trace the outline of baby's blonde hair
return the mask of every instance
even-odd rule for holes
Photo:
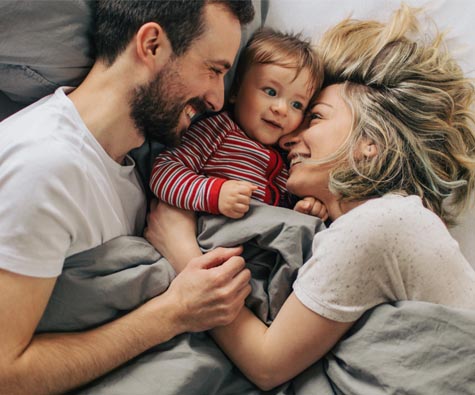
[[[319,49],[325,63],[325,84],[342,83],[342,96],[353,112],[353,129],[347,142],[338,153],[339,160],[330,177],[330,189],[344,200],[362,200],[383,195],[390,192],[417,195],[422,198],[424,205],[440,216],[446,223],[451,224],[453,220],[467,204],[475,182],[475,118],[473,108],[475,89],[473,82],[465,77],[461,69],[443,45],[443,35],[438,32],[430,42],[410,39],[409,35],[417,32],[418,24],[416,16],[417,10],[403,5],[393,16],[387,24],[371,21],[345,20],[325,33],[320,42]],[[363,140],[370,140],[377,146],[378,155],[366,160],[354,154]],[[450,195],[449,205],[442,203]]]

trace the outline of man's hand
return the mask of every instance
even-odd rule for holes
[[[221,188],[218,201],[218,208],[220,213],[230,218],[237,219],[243,217],[246,212],[248,211],[252,194],[258,187],[247,181],[227,180],[229,181],[224,182]]]
[[[308,196],[304,198],[296,203],[294,210],[302,213],[318,217],[323,221],[326,221],[328,218],[328,213],[325,205],[319,200],[313,197]]]
[[[177,320],[182,326],[179,332],[188,332],[203,331],[218,326],[226,325],[234,320],[244,304],[245,299],[249,294],[252,288],[249,284],[250,277],[250,271],[246,269],[244,259],[238,255],[242,253],[242,247],[233,248],[218,248],[197,258],[192,259],[182,272],[174,279],[166,293],[176,308],[177,314]]]
[[[168,304],[173,306],[178,333],[189,331],[202,331],[217,326],[228,324],[235,318],[243,306],[245,299],[251,291],[249,270],[245,268],[245,261],[239,256],[242,252],[242,248],[218,248],[208,253],[203,255],[196,241],[194,213],[173,207],[163,202],[157,204],[153,202],[148,219],[148,227],[145,232],[145,236],[173,265],[178,275],[172,282],[169,289],[162,295],[168,300]],[[156,303],[162,303],[159,298],[146,303],[153,309]]]

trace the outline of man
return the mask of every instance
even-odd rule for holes
[[[249,292],[249,274],[240,258],[232,257],[237,252],[219,249],[191,263],[172,283],[167,291],[117,320],[92,330],[80,333],[34,335],[34,331],[44,311],[66,257],[94,247],[120,235],[131,235],[141,233],[145,220],[145,198],[128,151],[141,145],[146,137],[171,145],[176,144],[196,113],[206,110],[219,110],[223,104],[223,77],[234,61],[240,42],[240,25],[252,20],[253,8],[249,1],[98,1],[96,13],[96,62],[83,83],[75,90],[60,88],[51,96],[41,100],[0,124],[0,276],[0,334],[0,394],[60,393],[90,381],[152,347],[186,331],[199,331],[228,323],[236,316]]]

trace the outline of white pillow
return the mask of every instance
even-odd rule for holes
[[[278,29],[286,31],[302,32],[307,36],[316,40],[326,29],[347,17],[351,16],[358,19],[375,19],[383,21],[387,20],[391,13],[401,5],[401,0],[270,0],[268,13],[265,21],[265,25]],[[467,75],[475,79],[475,25],[473,21],[475,14],[475,4],[470,0],[406,0],[405,3],[411,6],[424,8],[423,14],[433,19],[440,31],[447,31],[446,39],[453,54]],[[424,28],[430,28],[430,23],[423,23]]]

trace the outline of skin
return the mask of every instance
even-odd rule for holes
[[[271,64],[252,64],[244,75],[237,93],[230,100],[234,105],[234,118],[241,128],[251,140],[257,141],[266,146],[276,145],[280,138],[296,130],[301,123],[312,94],[308,89],[310,77],[309,71],[304,69],[297,76],[294,69]],[[219,196],[218,207],[221,214],[231,218],[240,218],[248,211],[252,194],[258,188],[250,182],[234,180],[229,180],[222,185]],[[307,202],[309,207],[302,204],[302,210],[306,209],[308,213],[317,212],[316,207]],[[323,205],[319,204],[318,209],[324,209]]]
[[[292,293],[286,301],[269,328],[247,309],[242,309],[237,318],[230,325],[214,328],[211,332],[217,343],[250,380],[264,390],[268,390],[294,377],[326,354],[353,324],[353,322],[339,322],[328,319],[310,310]],[[341,97],[339,85],[331,85],[322,91],[310,112],[310,117],[299,131],[285,137],[281,141],[282,148],[288,149],[291,167],[288,183],[293,192],[301,196],[310,195],[322,200],[329,209],[330,217],[334,220],[354,207],[357,203],[344,206],[340,205],[336,196],[331,194],[327,187],[329,174],[332,165],[305,163],[305,160],[320,160],[325,159],[339,148],[347,138],[351,130],[352,122],[351,111]],[[175,266],[182,268],[191,255],[198,253],[192,246],[194,234],[193,216],[189,213],[160,204],[150,215],[155,219],[149,226],[159,223],[162,229],[149,230],[150,241],[166,255]],[[176,242],[165,229],[169,230],[177,223],[177,229],[191,239],[186,242],[188,248],[177,253]],[[373,145],[369,142],[363,145],[357,155],[366,155],[370,150],[366,147]],[[183,245],[182,238],[179,245]]]
[[[352,202],[343,204],[328,189],[330,171],[335,163],[320,164],[309,162],[325,159],[338,150],[346,140],[352,127],[352,114],[350,109],[343,100],[340,94],[341,85],[335,84],[323,89],[310,111],[310,114],[300,129],[293,133],[283,137],[280,141],[281,147],[289,151],[288,158],[290,163],[289,178],[287,184],[289,191],[299,196],[314,196],[326,206],[330,218],[334,220],[346,212],[363,202],[356,203]],[[376,146],[370,141],[361,142],[359,150],[355,155],[373,156],[377,154]]]
[[[304,69],[298,76],[294,75],[296,70],[272,64],[253,64],[245,74],[236,97],[230,101],[234,103],[234,118],[249,138],[269,147],[276,144],[282,136],[286,135],[297,129],[303,119],[305,110],[309,103],[312,92],[309,92],[308,85],[310,78],[310,72]]]
[[[79,333],[56,333],[36,335],[34,331],[44,311],[56,282],[56,278],[35,278],[0,270],[0,287],[2,294],[0,301],[0,330],[2,337],[0,344],[0,395],[62,393],[96,378],[152,347],[186,331],[202,331],[214,326],[227,324],[235,318],[250,290],[249,281],[250,275],[237,255],[240,249],[218,250],[192,260],[164,294],[152,299],[135,310],[117,320],[92,330]],[[130,115],[129,101],[135,88],[151,82],[170,60],[171,48],[165,33],[157,23],[147,23],[141,27],[126,49],[112,66],[108,67],[98,61],[84,82],[69,96],[91,132],[109,155],[121,164],[127,152],[143,143],[143,133],[137,129]],[[190,84],[184,100],[199,96],[212,108],[221,108],[223,101],[223,76],[234,60],[240,41],[240,23],[220,6],[206,5],[205,16],[209,29],[184,56],[179,65],[183,80]],[[179,116],[179,127],[187,127],[190,121],[189,116],[193,109],[185,108]]]

